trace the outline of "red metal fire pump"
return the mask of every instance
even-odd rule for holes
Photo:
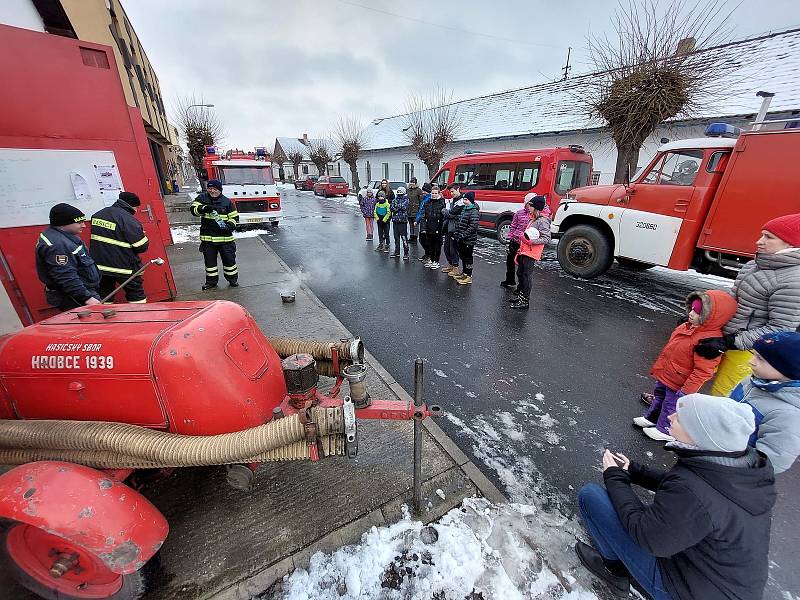
[[[86,307],[67,312],[0,339],[0,465],[18,465],[0,476],[0,517],[12,523],[0,535],[0,560],[24,587],[46,598],[72,599],[97,598],[133,599],[144,593],[144,568],[168,536],[168,523],[146,498],[126,483],[138,469],[156,469],[163,474],[182,466],[228,465],[228,482],[239,488],[248,488],[254,470],[263,462],[305,459],[315,461],[330,455],[356,456],[358,419],[414,419],[416,460],[422,420],[440,411],[421,403],[421,361],[417,361],[418,382],[415,403],[370,399],[364,382],[363,347],[360,341],[314,342],[281,338],[268,340],[245,309],[229,301],[110,305]],[[318,389],[319,373],[338,378],[328,395]],[[338,393],[343,382],[348,381],[350,394],[342,399]],[[419,465],[415,463],[415,501],[419,484]]]

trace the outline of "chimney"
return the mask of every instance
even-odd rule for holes
[[[308,135],[305,133],[304,132],[302,141],[304,145],[308,146],[309,144]]]
[[[696,41],[694,37],[687,37],[679,41],[677,47],[675,54],[678,55],[683,55],[688,54],[692,52],[696,49]]]

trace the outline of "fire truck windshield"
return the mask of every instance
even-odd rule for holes
[[[219,166],[220,178],[224,184],[237,185],[246,185],[250,184],[257,185],[269,185],[274,183],[271,166],[263,166],[265,167],[249,166]]]

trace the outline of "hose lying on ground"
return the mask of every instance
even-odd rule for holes
[[[185,461],[178,465],[175,461],[153,461],[106,451],[42,449],[0,449],[0,464],[9,465],[17,465],[39,460],[53,460],[70,462],[100,469],[151,469],[175,467],[206,466],[213,464],[243,464],[292,460],[310,460],[310,448],[306,441],[299,441],[240,460],[212,463],[206,461],[195,463]],[[331,435],[322,437],[319,442],[320,456],[342,456],[346,453],[344,435]]]
[[[102,453],[170,466],[195,466],[255,462],[252,458],[306,439],[306,429],[299,415],[295,414],[266,424],[241,431],[209,436],[193,436],[169,433],[121,423],[49,420],[0,420],[0,449],[13,450],[58,450],[64,454],[70,451]],[[340,434],[344,431],[342,409],[313,407],[310,411],[319,436]]]
[[[344,362],[363,362],[364,356],[364,347],[360,339],[344,341],[317,341],[293,338],[275,337],[268,340],[280,358],[285,358],[294,354],[310,354],[316,361],[332,361],[331,345],[336,348],[340,360]]]

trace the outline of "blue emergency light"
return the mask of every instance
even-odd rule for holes
[[[706,128],[705,135],[708,137],[737,138],[742,133],[742,129],[729,124],[719,122],[717,123],[712,123]]]

